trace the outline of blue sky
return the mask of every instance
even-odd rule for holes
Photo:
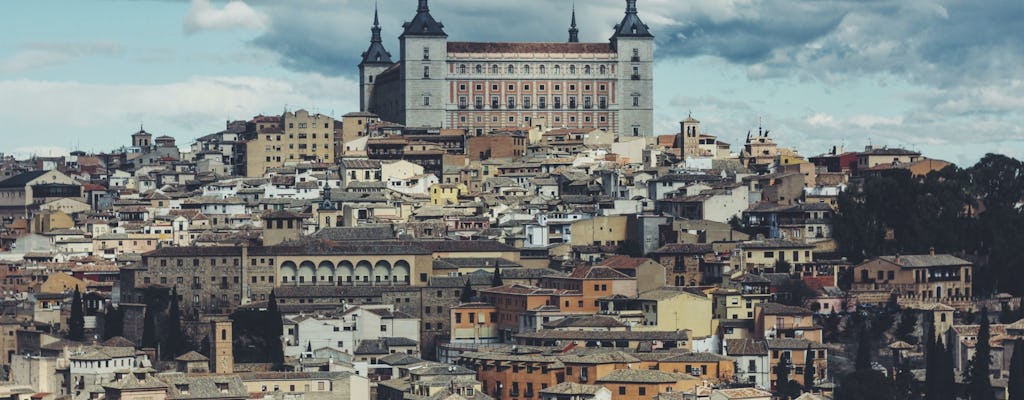
[[[795,147],[804,155],[816,155],[838,144],[854,150],[868,144],[916,148],[930,156],[968,165],[989,151],[1024,158],[1024,40],[1024,3],[1017,0],[689,0],[639,0],[640,15],[656,35],[656,126],[661,134],[672,132],[689,111],[703,122],[704,129],[739,147],[745,134],[763,124],[782,145]],[[0,48],[0,115],[5,121],[0,152],[47,154],[75,149],[102,151],[125,144],[141,122],[151,132],[175,136],[181,144],[223,128],[225,121],[301,107],[337,116],[358,108],[355,63],[367,45],[374,1],[365,0],[243,1],[190,0],[71,0],[9,3],[0,18],[6,33]],[[444,23],[451,41],[565,41],[571,0],[522,0],[515,2],[464,0],[431,1],[433,15]],[[576,2],[582,41],[605,41],[624,10],[623,0],[594,0]],[[379,0],[386,47],[397,57],[397,38],[402,22],[413,17],[415,0]],[[44,5],[48,19],[36,18]]]

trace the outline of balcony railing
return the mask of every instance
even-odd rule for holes
[[[640,80],[640,75],[638,74],[633,74],[632,76],[631,74],[631,79],[634,80]]]

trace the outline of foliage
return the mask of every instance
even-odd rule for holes
[[[915,334],[918,319],[917,315],[910,309],[905,309],[901,311],[900,316],[895,333],[897,339],[913,345],[918,343]]]
[[[105,308],[103,322],[104,322],[103,337],[105,339],[109,339],[118,336],[123,336],[123,321],[124,317],[123,310],[118,307],[112,306]]]
[[[1008,384],[1009,400],[1024,400],[1024,340],[1016,340],[1013,347],[1014,350],[1010,360]]]
[[[938,252],[965,252],[981,256],[975,266],[974,293],[980,295],[1002,290],[1018,296],[1024,294],[1024,286],[1015,283],[1024,279],[1024,261],[1016,256],[1016,245],[1024,240],[1024,213],[1016,207],[1024,192],[1024,165],[1019,161],[1003,156],[989,154],[972,167],[963,169],[951,166],[923,177],[913,177],[908,170],[897,169],[886,175],[867,177],[862,184],[850,186],[838,199],[840,212],[833,225],[839,253],[856,263],[868,258],[899,253],[908,254],[926,254],[932,247]]]
[[[460,303],[466,303],[471,302],[473,298],[473,290],[469,278],[467,277],[465,284],[460,294]]]
[[[275,364],[275,366],[280,366],[284,361],[284,352],[281,340],[283,333],[283,327],[282,316],[278,307],[275,292],[272,290],[269,297],[268,306],[265,317],[266,321],[266,342],[269,347],[269,361]]]
[[[869,329],[863,329],[860,334],[856,352],[855,365],[855,371],[872,370],[871,364],[872,362],[872,358],[871,341],[868,334]]]
[[[74,341],[83,341],[85,335],[84,328],[85,324],[82,297],[78,287],[76,286],[73,296],[71,307],[70,316],[68,322],[69,326],[68,339]]]
[[[796,382],[791,380],[789,376],[792,365],[790,356],[788,352],[783,352],[780,357],[778,365],[774,367],[777,380],[775,390],[777,396],[781,399],[791,399],[799,396],[801,386]]]
[[[952,352],[947,350],[941,341],[936,340],[934,320],[932,314],[928,314],[928,331],[926,335],[926,372],[924,400],[952,400],[956,398],[956,385],[954,377]]]
[[[840,383],[835,395],[835,400],[869,400],[892,399],[897,398],[897,393],[894,381],[888,378],[878,371],[867,369],[869,370],[857,370],[845,376]]]
[[[808,344],[806,352],[803,378],[804,382],[804,388],[807,392],[813,390],[816,372],[814,361],[814,354],[810,344]]]
[[[783,273],[790,274],[793,266],[787,261],[782,259],[778,259],[774,265],[773,269],[775,273]]]
[[[187,352],[187,345],[181,325],[181,316],[180,312],[178,294],[175,286],[171,293],[169,310],[166,324],[167,328],[166,344],[163,353],[167,359],[171,359]]]
[[[968,387],[968,391],[972,400],[994,400],[994,394],[992,388],[990,376],[991,346],[989,342],[990,338],[990,323],[988,317],[986,308],[982,308],[981,313],[981,319],[975,349],[975,354],[970,363],[970,369],[965,374],[965,382]]]
[[[495,287],[504,286],[501,274],[499,265],[496,263],[493,274],[492,279],[492,287]]]

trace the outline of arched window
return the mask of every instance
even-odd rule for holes
[[[482,65],[478,64],[475,67],[475,72],[479,74],[482,73],[483,73],[483,69]]]
[[[226,333],[227,333],[226,329],[222,329],[221,334],[221,340],[226,340]]]
[[[526,65],[524,66],[523,67],[523,73],[525,74],[529,74],[530,72],[530,65]]]
[[[507,73],[510,74],[514,74],[515,70],[514,66],[510,64],[507,67]]]
[[[555,74],[559,74],[560,72],[560,65],[555,65],[553,68],[554,75]]]
[[[591,74],[591,68],[589,65],[585,65],[587,66],[584,66],[584,74],[589,75]]]
[[[459,66],[459,71],[461,74],[465,74],[467,72],[467,68],[466,65],[463,64]]]
[[[605,65],[601,65],[599,68],[599,73],[602,75],[606,74],[606,67]]]
[[[544,74],[546,69],[544,65],[540,65],[539,68],[539,72],[540,74]]]
[[[499,72],[499,67],[496,65],[492,65],[491,68],[491,73],[494,74],[498,74]]]
[[[569,72],[570,74],[574,74],[576,73],[576,69],[575,65],[570,65],[569,68]]]

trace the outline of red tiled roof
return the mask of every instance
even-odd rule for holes
[[[448,53],[615,53],[608,43],[542,43],[538,42],[530,43],[504,43],[482,42],[448,42],[447,47]]]

